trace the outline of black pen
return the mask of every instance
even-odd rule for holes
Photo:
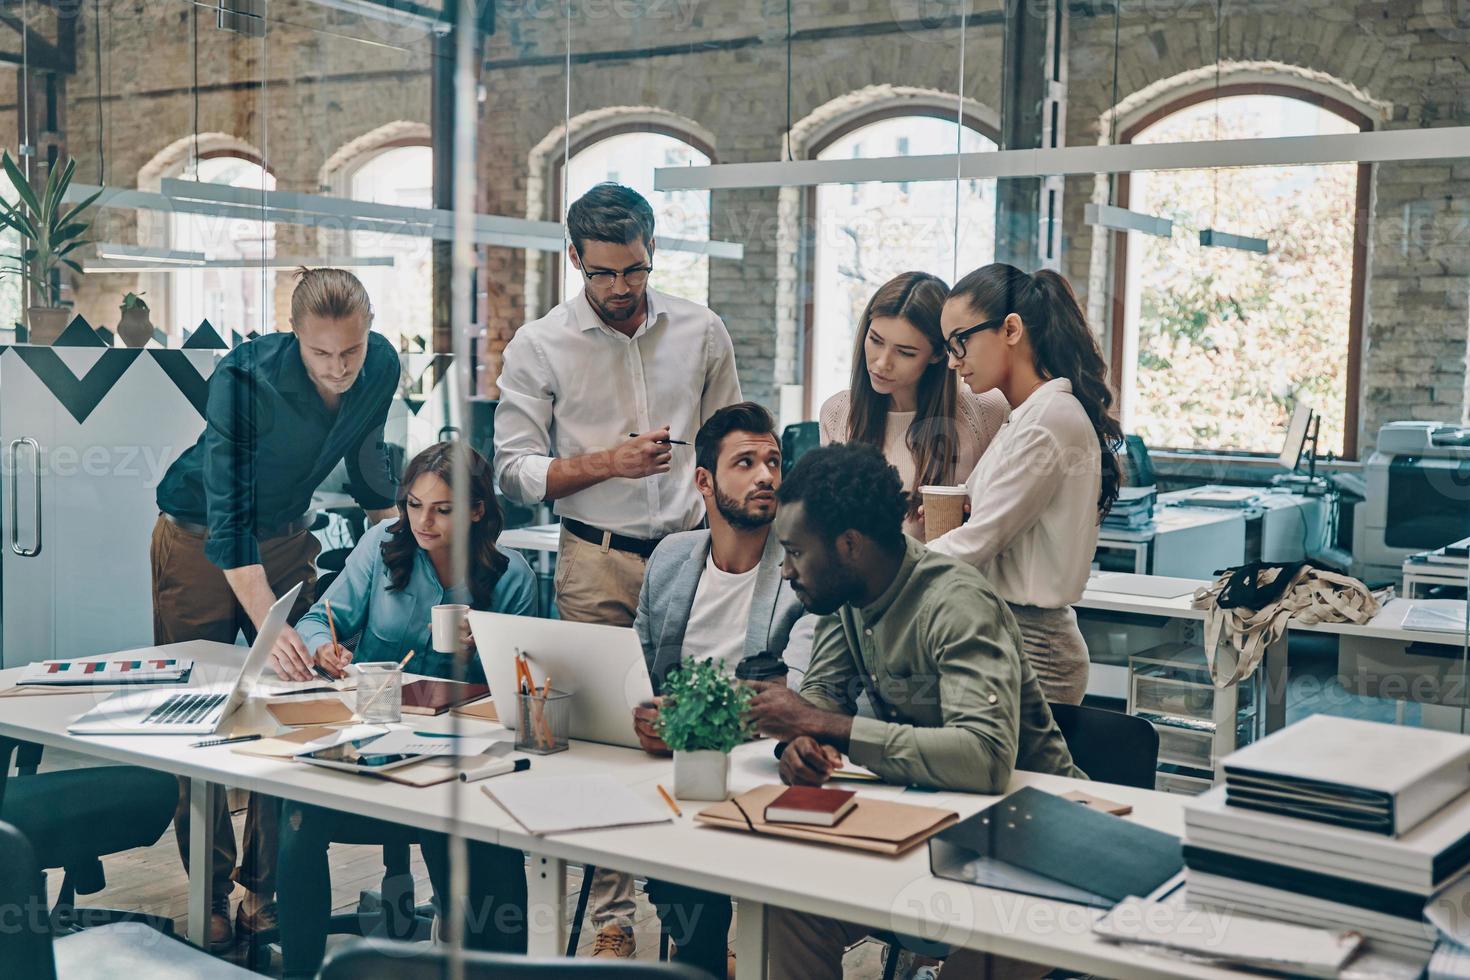
[[[230,744],[247,742],[261,739],[263,735],[257,734],[246,735],[231,737],[209,739],[193,743],[190,747],[199,748]]]
[[[334,683],[340,679],[334,676],[323,668],[319,663],[313,666],[314,672],[322,679]]]
[[[670,445],[675,445],[686,446],[690,444],[685,441],[670,439],[660,441]],[[639,433],[634,432],[629,434],[629,438],[637,438]]]

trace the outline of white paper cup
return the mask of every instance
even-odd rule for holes
[[[920,488],[924,512],[924,530],[926,543],[964,524],[964,506],[968,499],[967,488],[960,486],[949,486],[929,485]]]
[[[442,604],[433,607],[431,613],[431,641],[434,650],[443,653],[458,652],[461,625],[470,610],[470,606],[463,604]]]

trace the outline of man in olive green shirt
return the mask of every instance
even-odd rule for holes
[[[791,784],[821,785],[845,755],[892,783],[989,794],[1004,793],[1015,769],[1080,777],[1027,660],[1014,617],[983,576],[968,564],[931,551],[901,533],[905,504],[900,477],[875,449],[860,443],[809,451],[783,482],[775,530],[786,552],[782,573],[808,610],[824,616],[817,626],[811,662],[799,694],[772,684],[754,698],[750,714],[763,735],[789,741],[781,760],[782,779]],[[840,979],[842,949],[867,932],[863,927],[785,910],[772,913],[772,978]],[[948,964],[966,977],[1026,973],[1029,966],[966,953],[952,956]],[[877,717],[856,717],[857,697],[866,691]]]

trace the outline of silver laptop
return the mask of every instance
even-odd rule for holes
[[[232,686],[228,688],[216,686],[191,687],[177,691],[159,690],[115,693],[81,716],[68,727],[68,733],[82,735],[118,734],[213,735],[250,696],[302,587],[300,583],[273,604]]]
[[[535,682],[541,684],[549,673],[554,689],[571,693],[569,735],[574,739],[635,748],[640,744],[633,729],[632,709],[654,696],[641,644],[634,629],[486,612],[471,611],[468,616],[478,653],[501,723],[514,731],[518,723],[518,697],[514,657],[517,650],[529,660]]]

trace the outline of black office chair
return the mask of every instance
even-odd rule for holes
[[[169,825],[179,799],[177,778],[167,773],[131,766],[92,767],[36,774],[41,747],[0,736],[0,817],[25,835],[41,867],[63,869],[63,879],[56,906],[50,913],[54,928],[65,930],[136,921],[168,934],[173,928],[171,919],[132,911],[98,908],[76,909],[76,895],[97,893],[107,885],[100,858],[157,842]],[[22,751],[21,774],[9,777],[10,762],[19,747]]]
[[[784,477],[801,457],[808,451],[820,445],[820,427],[817,421],[808,420],[789,425],[784,428],[781,436],[782,448],[782,468]]]
[[[608,960],[540,958],[466,951],[462,958],[464,980],[600,980],[711,980],[706,973],[685,965],[631,960]],[[450,952],[443,947],[394,943],[377,940],[361,940],[343,946],[329,953],[317,980],[444,980],[450,976]]]
[[[1145,719],[1110,710],[1067,704],[1050,704],[1052,713],[1076,764],[1094,781],[1150,789],[1155,787],[1159,737],[1152,724]]]
[[[46,907],[45,881],[32,848],[24,835],[12,824],[0,822],[0,908],[22,912],[18,917],[7,916],[6,927],[0,929],[0,975],[35,980],[101,980],[124,976],[146,977],[150,980],[247,980],[255,975],[140,922],[116,922],[54,938]]]

